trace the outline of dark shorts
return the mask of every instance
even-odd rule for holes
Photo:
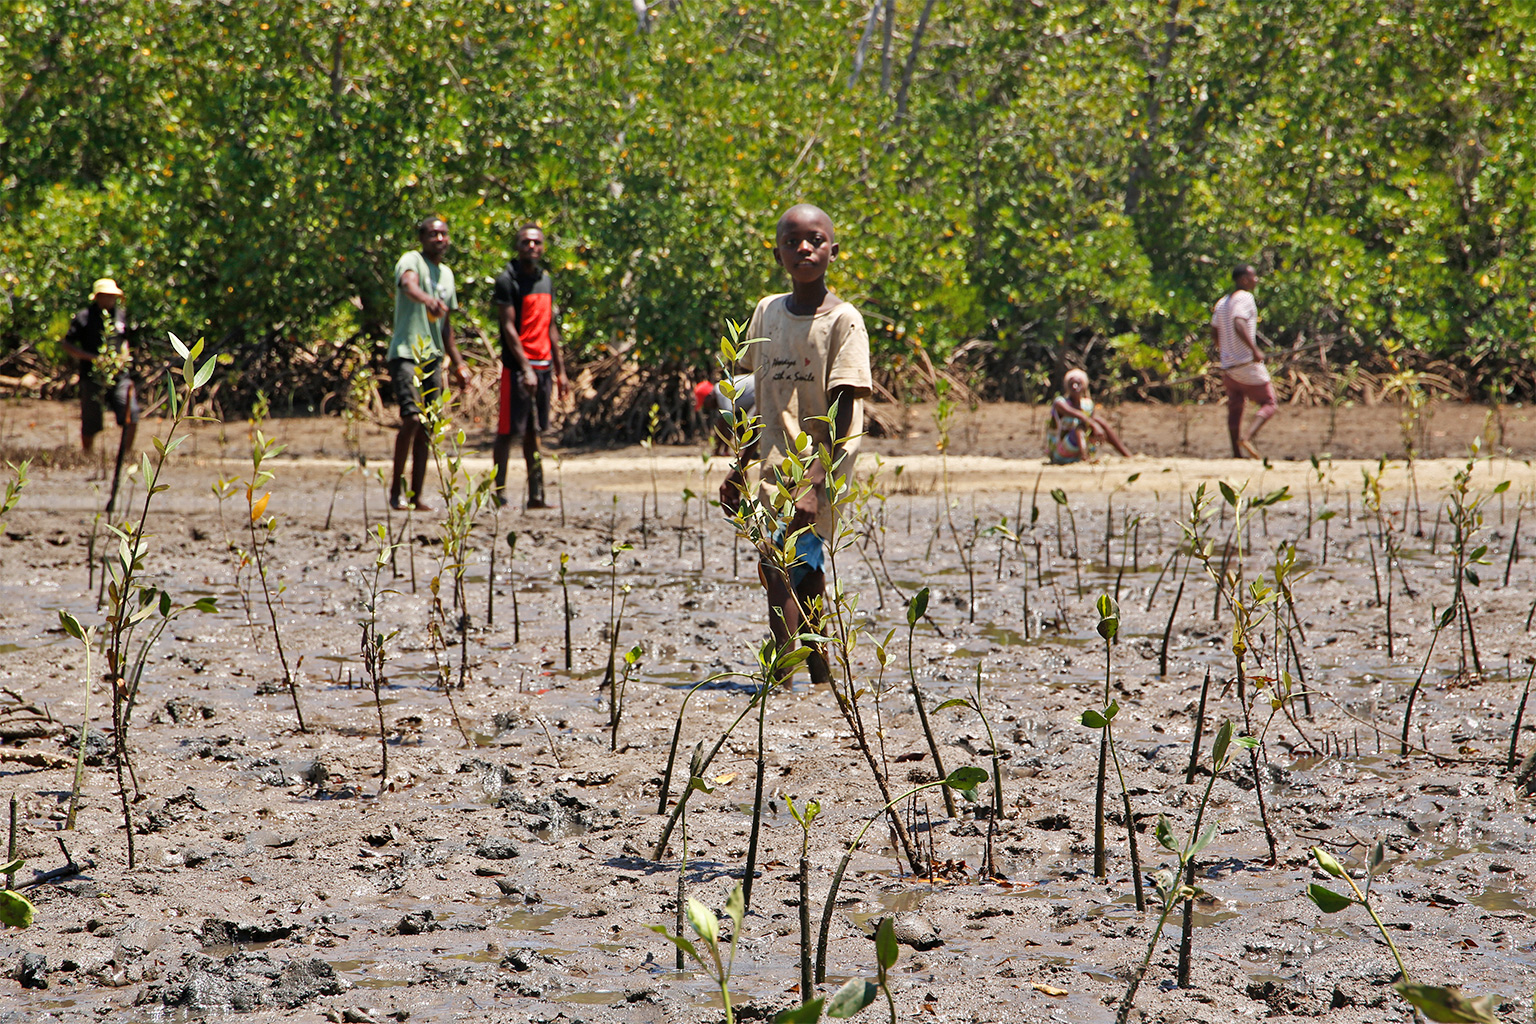
[[[87,370],[81,377],[82,432],[92,436],[102,431],[104,425],[103,402],[111,406],[119,428],[138,421],[140,412],[133,383],[129,375],[122,375],[111,390],[106,390]]]
[[[442,393],[443,385],[441,359],[430,360],[423,368],[422,382],[419,389],[416,380],[417,363],[411,359],[398,358],[389,361],[388,365],[396,399],[403,419],[421,420],[424,393],[429,400]]]
[[[553,387],[552,370],[535,370],[536,386],[531,394],[523,387],[520,371],[503,366],[500,381],[500,399],[497,434],[502,435],[520,435],[530,429],[537,433],[548,429],[550,404]]]

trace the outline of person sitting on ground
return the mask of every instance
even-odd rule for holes
[[[1049,457],[1052,464],[1067,464],[1092,460],[1094,440],[1101,435],[1123,457],[1131,456],[1112,427],[1095,412],[1095,404],[1088,395],[1089,379],[1085,371],[1073,368],[1065,374],[1063,381],[1064,394],[1056,396],[1051,409],[1052,422],[1048,435]]]
[[[731,426],[726,416],[733,414],[738,417],[751,413],[755,405],[755,380],[753,374],[748,373],[729,378],[734,397],[728,396],[723,387],[724,382],[716,383],[704,381],[694,386],[695,409],[699,412],[705,412],[709,419],[714,439],[714,455],[726,455],[731,449]]]
[[[127,452],[132,448],[139,412],[134,383],[130,373],[130,358],[123,293],[113,279],[103,277],[93,284],[90,304],[77,311],[71,319],[62,343],[63,350],[78,362],[82,418],[81,423],[82,450],[89,455],[93,452],[96,437],[103,429],[103,401],[110,405],[122,434],[120,449]]]
[[[807,435],[816,453],[833,448],[838,473],[851,475],[863,421],[862,401],[873,387],[866,323],[856,308],[827,289],[826,272],[839,253],[831,218],[815,205],[799,204],[788,209],[778,221],[773,255],[792,281],[792,292],[764,297],[753,311],[745,337],[758,340],[747,346],[740,365],[753,371],[756,405],[761,422],[760,447],[765,454],[760,491],[764,504],[771,503],[776,490],[776,470],[801,433]],[[828,495],[826,471],[815,456],[794,495],[790,522],[780,524],[776,544],[794,537],[793,562],[786,570],[772,563],[765,552],[759,575],[768,595],[770,629],[781,652],[805,626],[816,633],[815,611],[825,599],[825,544],[834,537],[834,509]],[[744,465],[757,457],[758,443],[744,449],[720,489],[721,506],[733,515],[739,509],[747,484]],[[812,644],[808,667],[813,683],[830,682],[830,667],[820,644]],[[825,420],[835,403],[835,445],[832,425]]]
[[[492,301],[498,310],[502,365],[498,427],[494,448],[496,500],[503,505],[508,463],[513,442],[521,436],[528,483],[526,509],[551,509],[545,498],[538,434],[548,429],[551,397],[558,399],[568,391],[552,277],[540,264],[545,252],[545,237],[539,225],[529,222],[520,227],[516,240],[517,255],[495,278]]]
[[[394,329],[388,352],[388,366],[401,418],[395,448],[389,498],[392,509],[431,510],[422,495],[429,452],[427,428],[422,421],[423,405],[442,393],[441,360],[446,351],[460,387],[468,386],[468,371],[456,344],[449,313],[458,308],[454,274],[442,261],[449,246],[449,227],[441,217],[429,216],[417,225],[421,249],[404,254],[395,265]],[[412,458],[409,502],[402,493],[407,456]],[[422,384],[417,386],[417,343],[423,345],[427,361],[420,366]]]

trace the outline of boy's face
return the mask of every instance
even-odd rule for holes
[[[530,265],[543,258],[545,247],[545,240],[542,231],[530,228],[520,232],[516,244],[519,259],[524,263]]]
[[[790,211],[778,227],[775,249],[776,259],[795,282],[807,285],[824,277],[829,265],[838,256],[839,248],[833,236],[833,228],[827,216],[816,211]]]
[[[438,260],[446,253],[449,242],[449,233],[448,226],[444,221],[434,220],[421,229],[420,236],[421,250],[429,259]]]

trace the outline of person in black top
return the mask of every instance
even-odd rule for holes
[[[552,507],[545,501],[538,433],[548,428],[550,399],[563,396],[568,389],[551,276],[538,264],[544,254],[544,234],[536,224],[528,223],[519,230],[516,241],[517,255],[495,279],[492,302],[498,307],[502,364],[498,426],[494,450],[496,501],[503,503],[508,461],[514,439],[521,434],[528,479],[528,509],[543,509]]]
[[[121,300],[123,293],[111,278],[102,278],[93,283],[92,302],[71,318],[62,346],[79,364],[82,417],[81,437],[83,450],[89,454],[94,450],[95,437],[103,428],[103,401],[110,405],[122,433],[120,452],[131,451],[139,413],[134,385],[129,370],[130,358],[126,332],[126,310]]]

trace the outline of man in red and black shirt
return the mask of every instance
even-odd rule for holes
[[[493,303],[498,306],[503,367],[501,376],[499,420],[494,452],[497,500],[503,501],[508,461],[514,437],[521,434],[528,479],[528,509],[551,508],[545,501],[538,433],[548,428],[550,400],[567,392],[568,384],[564,366],[551,276],[540,265],[545,246],[544,234],[536,224],[528,223],[519,230],[516,241],[517,255],[494,280]]]

